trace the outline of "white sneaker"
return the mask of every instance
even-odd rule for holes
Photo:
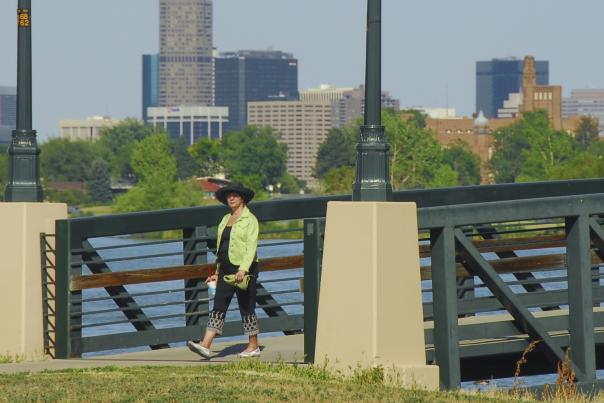
[[[203,346],[199,343],[197,343],[193,341],[187,341],[187,345],[190,350],[204,358],[208,359],[211,358],[212,354],[211,350]]]
[[[259,357],[261,353],[260,349],[259,347],[254,350],[250,351],[244,351],[238,354],[239,357],[242,358]]]

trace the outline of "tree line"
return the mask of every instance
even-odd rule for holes
[[[286,172],[287,146],[278,142],[278,135],[268,128],[247,127],[241,131],[226,133],[221,141],[204,138],[189,146],[183,138],[171,139],[164,130],[157,130],[134,119],[128,119],[117,125],[101,130],[98,142],[72,141],[61,138],[54,138],[40,144],[41,178],[47,199],[76,205],[113,203],[115,211],[133,211],[192,206],[202,203],[205,196],[193,177],[213,176],[224,172],[230,180],[235,180],[255,189],[261,198],[269,185],[278,185],[282,193],[297,192],[302,184]],[[84,190],[50,191],[51,182],[81,182],[85,184]],[[111,183],[133,186],[128,192],[112,202]],[[4,152],[0,161],[0,176],[9,163]],[[7,173],[2,177],[6,183]]]
[[[472,153],[465,142],[456,142],[448,147],[443,147],[438,141],[434,132],[426,128],[425,116],[417,111],[405,111],[383,110],[382,115],[382,123],[385,127],[386,136],[390,149],[390,159],[389,163],[391,183],[394,189],[428,188],[480,184],[480,162],[477,156]],[[359,135],[360,121],[356,121],[340,129],[332,129],[324,142],[320,145],[315,168],[315,176],[320,179],[322,190],[326,193],[350,193],[355,175],[356,147]]]
[[[295,193],[306,185],[286,172],[287,146],[279,141],[279,134],[268,128],[249,126],[240,131],[226,133],[221,141],[203,138],[190,146],[182,139],[170,139],[165,131],[154,129],[134,119],[128,119],[114,127],[103,129],[97,142],[51,139],[41,144],[41,176],[47,199],[78,205],[112,203],[115,211],[132,211],[191,206],[203,203],[205,195],[191,178],[198,176],[214,176],[223,172],[230,179],[255,189],[261,200],[269,187],[279,188],[281,193]],[[604,177],[604,142],[599,141],[597,120],[585,117],[580,120],[574,136],[552,128],[546,111],[528,112],[512,124],[494,132],[494,151],[488,167],[494,183],[504,183],[597,177]],[[390,150],[390,178],[394,189],[429,188],[451,186],[475,185],[480,183],[480,162],[465,142],[459,141],[444,147],[437,141],[436,134],[426,127],[424,115],[416,111],[400,111],[384,110],[381,116]],[[350,193],[355,175],[356,145],[358,140],[360,120],[339,129],[332,129],[319,148],[314,174],[319,180],[321,193]],[[85,190],[51,191],[48,185],[52,182],[84,182]],[[0,153],[0,186],[4,189],[8,176],[8,160],[5,146]],[[133,184],[132,190],[112,201],[111,183]]]

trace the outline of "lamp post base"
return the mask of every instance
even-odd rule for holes
[[[390,182],[388,153],[389,147],[386,141],[385,136],[384,127],[380,125],[361,126],[360,140],[357,146],[356,178],[353,187],[352,201],[388,201],[392,200],[392,187]]]
[[[10,184],[6,186],[5,193],[5,201],[14,202],[41,202],[43,199],[43,191],[41,185],[28,185]]]
[[[36,130],[14,130],[12,134],[12,141],[8,151],[9,157],[9,178],[8,183],[5,189],[5,196],[4,200],[8,202],[41,202],[43,199],[43,193],[39,178],[39,158],[40,150],[36,143]]]

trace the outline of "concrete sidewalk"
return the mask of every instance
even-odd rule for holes
[[[179,366],[221,364],[241,360],[236,355],[245,349],[247,342],[236,342],[214,343],[212,350],[216,355],[209,360],[204,359],[193,353],[186,347],[173,348],[115,355],[97,356],[89,358],[73,359],[68,360],[50,359],[42,361],[0,364],[0,373],[37,372],[47,370],[54,370],[88,368],[95,368],[107,366],[146,366],[150,365],[163,366]],[[269,362],[276,362],[281,361],[291,363],[302,363],[304,358],[303,335],[294,335],[290,336],[284,336],[260,338],[260,343],[262,354],[260,358],[251,358]]]

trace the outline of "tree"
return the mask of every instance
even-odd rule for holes
[[[133,173],[130,163],[131,154],[135,144],[151,135],[162,131],[158,131],[138,120],[134,119],[127,119],[122,122],[110,128],[105,128],[100,131],[100,137],[97,145],[101,154],[111,166],[112,177],[122,180],[134,180]]]
[[[323,177],[321,181],[323,187],[323,191],[328,194],[349,194],[352,192],[352,188],[355,177],[355,168],[348,166],[342,166],[340,167],[330,169]]]
[[[268,127],[260,128],[252,126],[247,126],[241,131],[229,132],[224,136],[220,152],[220,158],[230,179],[244,184],[256,190],[264,189],[269,185],[276,185],[286,172],[287,146],[277,141],[278,136]]]
[[[188,152],[194,160],[196,165],[196,174],[200,176],[207,176],[209,177],[214,176],[223,170],[220,159],[221,142],[220,141],[207,138],[201,138],[188,148]]]
[[[135,144],[132,150],[130,165],[139,182],[127,193],[118,197],[115,206],[115,211],[126,212],[195,206],[199,204],[203,198],[203,194],[195,182],[190,180],[178,182],[176,179],[177,171],[176,159],[170,152],[169,140],[166,134],[158,133],[149,136]]]
[[[591,117],[587,116],[582,116],[579,121],[579,123],[575,131],[575,138],[580,144],[583,149],[585,149],[591,144],[598,139],[599,135],[599,129],[597,121]]]
[[[541,132],[551,131],[548,114],[542,111],[524,113],[521,119],[510,125],[497,130],[494,134],[495,144],[495,151],[490,162],[491,169],[494,174],[496,183],[511,183],[516,182],[517,178],[520,174],[525,161],[526,155],[524,151],[531,148],[530,138],[537,135]]]
[[[328,134],[324,142],[319,147],[315,168],[315,176],[320,179],[331,169],[345,166],[354,167],[356,158],[356,145],[358,134],[358,127],[348,126],[340,129],[332,129]]]
[[[176,175],[179,180],[185,179],[189,179],[195,175],[197,170],[197,166],[196,162],[189,153],[187,145],[185,140],[182,136],[178,140],[174,140],[174,139],[170,141],[170,149],[173,156],[175,157],[177,166],[177,173]]]
[[[116,205],[117,211],[135,211],[160,209],[173,207],[171,201],[175,191],[176,173],[176,160],[170,152],[168,136],[164,134],[153,134],[136,143],[132,149],[130,165],[138,180],[138,184],[125,194],[118,197]]]
[[[450,166],[445,163],[437,168],[432,177],[427,187],[430,188],[451,187],[459,185],[458,177],[458,173]]]
[[[112,201],[111,183],[108,163],[103,158],[98,158],[93,161],[91,168],[91,177],[87,183],[88,194],[91,200],[95,202],[106,203]]]
[[[551,175],[553,179],[571,179],[594,178],[600,178],[604,176],[604,159],[601,154],[597,154],[593,152],[581,152],[572,159],[554,168]]]
[[[96,156],[95,146],[90,141],[71,141],[67,139],[59,138],[55,138],[47,141],[40,146],[41,151],[40,156],[41,176],[47,180],[52,181],[87,181],[90,177],[90,165]]]
[[[421,126],[423,121],[421,114],[404,111],[399,112],[387,110],[382,112],[382,121],[385,127],[387,138],[390,148],[390,168],[391,180],[393,188],[423,188],[429,186],[434,175],[442,164],[442,150],[433,132]]]
[[[285,173],[279,181],[280,185],[279,192],[283,194],[294,194],[299,192],[300,188],[299,184],[295,177],[287,173]]]
[[[479,157],[472,153],[467,143],[461,140],[459,140],[451,144],[443,153],[443,162],[452,168],[457,174],[459,184],[463,186],[480,184],[480,162]]]

